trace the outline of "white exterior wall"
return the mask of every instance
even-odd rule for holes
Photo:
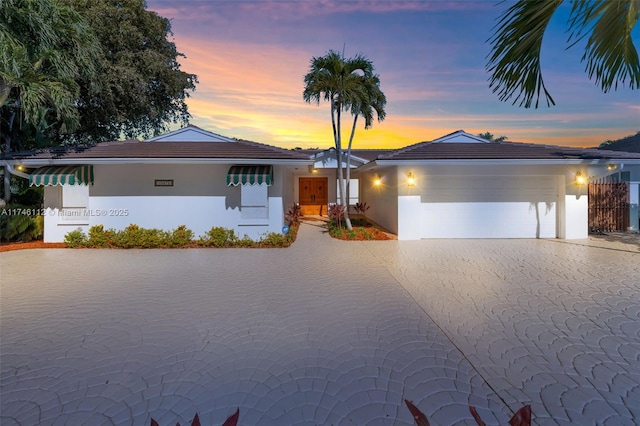
[[[359,194],[360,202],[366,202],[370,209],[366,212],[366,216],[376,223],[393,233],[399,234],[399,226],[407,222],[405,220],[399,221],[399,209],[400,198],[396,193],[397,179],[396,167],[387,167],[372,172],[360,173],[353,178],[359,178]],[[401,212],[411,212],[410,208],[403,208]],[[374,183],[379,177],[381,184],[377,186]]]
[[[86,233],[91,226],[102,225],[106,228],[123,229],[131,223],[141,227],[171,230],[185,224],[198,238],[215,225],[235,230],[240,237],[246,235],[256,240],[267,232],[281,232],[284,222],[283,195],[283,184],[290,185],[291,173],[284,167],[274,166],[274,180],[268,190],[269,215],[267,219],[242,220],[240,212],[241,204],[241,186],[226,186],[226,176],[230,165],[173,165],[127,164],[123,165],[94,165],[94,185],[88,187],[87,217],[81,218],[52,213],[45,218],[45,242],[60,242],[68,232],[79,228]],[[59,187],[47,187],[45,191],[45,207],[67,210]],[[157,188],[154,184],[156,179],[173,180],[174,186]]]
[[[510,165],[506,166],[486,165],[443,165],[388,167],[360,173],[361,200],[372,206],[367,215],[396,234],[400,240],[412,240],[427,238],[587,238],[588,207],[585,184],[583,197],[577,193],[578,188],[573,181],[576,167],[557,165]],[[370,184],[376,176],[380,176],[385,183],[378,188]],[[408,185],[409,171],[414,175],[415,183],[412,187]]]

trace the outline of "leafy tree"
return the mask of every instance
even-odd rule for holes
[[[0,144],[2,152],[48,144],[54,137],[74,130],[78,126],[79,118],[76,101],[79,91],[77,80],[82,78],[89,79],[95,77],[97,59],[100,52],[100,47],[90,28],[86,26],[78,13],[54,0],[1,0],[0,6]],[[4,199],[9,202],[11,192],[9,173],[4,169]]]
[[[100,73],[98,78],[83,78],[78,81],[80,88],[79,108],[80,114],[80,125],[73,136],[72,142],[96,142],[141,136],[147,137],[167,131],[170,123],[188,124],[190,116],[185,102],[197,82],[197,76],[181,70],[177,59],[184,56],[168,38],[172,34],[170,21],[147,9],[144,0],[59,0],[78,11],[91,26],[103,48],[103,55],[100,62]]]
[[[349,146],[351,146],[358,116],[362,115],[365,119],[365,125],[371,125],[374,109],[378,114],[378,119],[384,118],[384,106],[386,100],[379,88],[379,77],[373,73],[374,68],[372,62],[360,54],[353,58],[345,59],[342,54],[330,50],[325,56],[311,58],[309,72],[304,76],[305,87],[302,98],[309,103],[313,102],[318,105],[321,99],[325,100],[330,102],[331,121],[337,158],[338,170],[339,193],[342,204],[345,208],[345,223],[350,231],[352,227],[348,214],[348,200],[346,192],[345,178],[343,170],[343,159],[341,125],[342,111],[349,111],[355,116]]]
[[[504,136],[500,136],[496,138],[493,134],[487,131],[488,132],[478,134],[477,136],[492,142],[502,142],[508,139],[508,137]]]
[[[540,54],[544,33],[552,17],[563,2],[562,0],[519,0],[501,15],[489,41],[492,48],[486,68],[491,73],[490,85],[501,101],[513,99],[513,104],[530,108],[534,101],[536,109],[542,94],[548,106],[556,104],[545,86],[541,71]],[[631,33],[640,16],[640,3],[636,0],[569,0],[573,6],[567,23],[569,35],[568,41],[570,48],[587,38],[582,61],[586,63],[586,69],[589,79],[594,79],[604,92],[626,85],[633,89],[640,88],[640,64],[637,51],[633,43]]]

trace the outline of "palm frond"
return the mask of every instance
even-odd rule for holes
[[[640,0],[626,0],[610,1],[601,0],[593,2],[578,1],[574,3],[569,22],[571,32],[570,39],[574,46],[590,32],[582,59],[586,64],[586,71],[590,79],[594,79],[605,93],[612,89],[617,90],[619,84],[625,85],[628,78],[628,86],[632,89],[640,88],[640,63],[637,51],[632,41],[631,33],[640,15]]]
[[[488,40],[492,48],[486,67],[490,75],[490,86],[501,101],[513,99],[513,104],[530,108],[535,99],[535,107],[538,107],[540,98],[543,94],[548,106],[555,103],[545,86],[540,65],[540,54],[544,33],[552,16],[563,0],[519,0],[502,14],[494,28],[495,34]]]

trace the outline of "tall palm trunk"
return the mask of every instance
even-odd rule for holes
[[[344,217],[345,224],[348,230],[352,230],[352,225],[349,216],[348,207],[348,201],[346,198],[347,193],[345,183],[343,168],[341,138],[341,115],[342,105],[338,97],[338,99],[335,104],[336,122],[333,123],[334,127],[334,135],[336,146],[336,153],[338,177],[339,193],[342,205],[345,207],[344,212]],[[333,118],[333,112],[332,114],[332,120]]]
[[[350,163],[351,161],[352,143],[354,138],[358,117],[359,115],[355,113],[352,127],[348,145],[346,160],[347,167],[346,176],[346,190],[347,204],[350,200],[350,193],[351,171]]]

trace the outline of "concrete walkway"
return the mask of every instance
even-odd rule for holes
[[[187,424],[197,410],[204,425],[219,425],[240,406],[240,425],[410,425],[414,423],[402,399],[411,399],[436,425],[474,424],[466,406],[473,404],[488,424],[506,424],[513,411],[532,403],[535,424],[632,425],[640,420],[640,252],[565,243],[558,240],[452,240],[345,242],[330,239],[319,226],[303,225],[296,243],[287,249],[91,250],[27,250],[0,254],[0,424],[4,425],[148,425],[152,416],[162,425]]]

